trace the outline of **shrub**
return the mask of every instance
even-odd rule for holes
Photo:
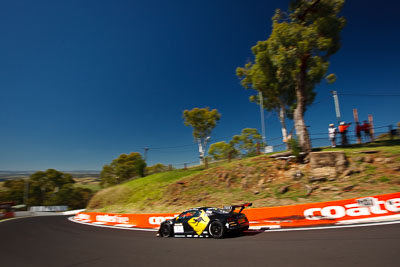
[[[300,147],[297,139],[295,138],[291,138],[290,140],[289,138],[288,144],[293,156],[297,157],[295,158],[297,159],[301,158],[300,157],[301,148]]]

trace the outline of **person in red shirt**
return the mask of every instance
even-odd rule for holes
[[[341,141],[342,141],[341,145],[344,146],[348,145],[347,134],[347,129],[350,127],[351,123],[346,124],[345,122],[341,122],[338,128],[339,128],[339,131],[341,135]]]
[[[366,137],[366,140],[368,137],[369,141],[372,141],[371,138],[370,125],[365,119],[363,126],[362,124],[362,127]]]

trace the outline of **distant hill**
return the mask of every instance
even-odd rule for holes
[[[0,170],[0,181],[8,179],[20,179],[27,178],[34,173],[38,171],[34,170],[30,171],[12,171]],[[100,177],[100,171],[90,170],[75,170],[73,171],[62,171],[62,172],[71,174],[74,178],[85,178],[89,177],[98,178]]]

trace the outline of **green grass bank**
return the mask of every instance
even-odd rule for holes
[[[269,158],[269,154],[212,165],[207,169],[196,167],[185,170],[177,170],[155,174],[101,190],[90,200],[87,210],[92,211],[122,213],[178,212],[194,206],[221,206],[244,202],[253,202],[253,207],[258,207],[288,205],[341,199],[396,192],[400,192],[400,141],[382,141],[361,145],[354,145],[347,148],[323,148],[318,150],[327,151],[344,151],[349,162],[347,172],[332,179],[321,179],[316,182],[311,173],[310,164],[302,164]]]

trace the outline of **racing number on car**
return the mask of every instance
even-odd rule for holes
[[[175,224],[174,227],[174,232],[177,233],[184,233],[184,229],[182,224]]]
[[[198,235],[201,235],[206,228],[210,220],[209,218],[203,210],[201,210],[201,213],[199,217],[194,217],[189,220],[188,223]]]

